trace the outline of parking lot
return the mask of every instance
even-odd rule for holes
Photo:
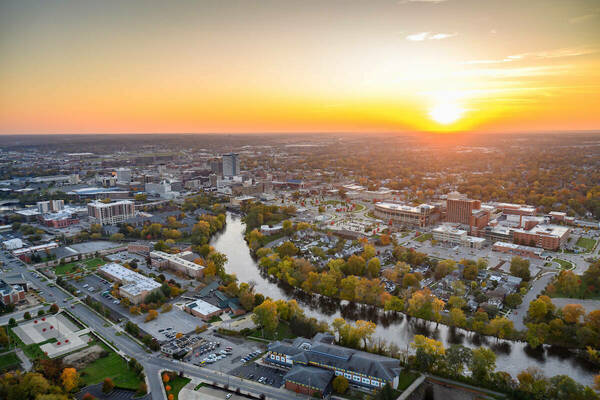
[[[219,343],[218,346],[196,349],[191,356],[183,360],[196,365],[202,365],[207,368],[224,372],[228,372],[238,367],[242,364],[241,359],[251,353],[256,352],[263,353],[265,350],[263,345],[259,343],[245,340],[240,338],[232,338],[220,335],[216,335],[210,332],[207,332],[201,335],[207,342]],[[231,348],[230,354],[214,362],[208,362],[204,360],[211,354],[218,355],[219,352],[223,351],[228,348]]]
[[[145,323],[146,314],[136,315],[131,315],[127,309],[120,305],[120,301],[109,294],[102,294],[112,289],[112,283],[94,274],[91,274],[78,281],[74,280],[68,281],[74,286],[82,292],[77,296],[83,297],[90,295],[91,297],[117,313],[126,320],[130,320],[138,325],[145,331],[160,341],[173,339],[166,334],[170,332],[164,329],[171,328],[170,331],[179,332],[186,334],[195,330],[197,326],[203,326],[204,322],[198,318],[191,315],[174,306],[171,311],[164,313],[159,312],[158,317],[154,320]],[[90,288],[94,289],[92,292]]]
[[[242,378],[249,379],[278,388],[283,385],[283,377],[286,373],[284,370],[259,364],[254,362],[250,362],[239,366],[230,372],[231,375],[234,375]]]

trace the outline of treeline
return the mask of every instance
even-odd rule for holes
[[[414,369],[453,379],[477,386],[500,391],[508,394],[511,399],[537,399],[574,400],[596,400],[600,398],[591,388],[580,384],[567,375],[560,375],[549,378],[545,377],[542,371],[534,368],[529,368],[519,373],[516,380],[508,372],[496,371],[496,355],[491,349],[484,347],[472,349],[459,345],[451,345],[447,350],[441,342],[417,334],[410,346],[417,351],[415,355],[408,357],[407,367]]]
[[[172,244],[175,240],[184,239],[189,240],[192,244],[197,245],[206,244],[215,233],[223,229],[225,225],[226,218],[224,214],[212,215],[204,214],[197,217],[197,221],[190,231],[182,231],[179,229],[185,226],[181,221],[186,216],[183,213],[176,217],[172,216],[167,218],[165,225],[158,223],[150,223],[146,224],[140,229],[126,223],[119,224],[119,234],[123,235],[115,240],[126,238],[133,238],[149,240],[162,240],[167,241]]]
[[[259,202],[254,203],[249,203],[242,205],[241,210],[245,215],[243,219],[246,225],[246,233],[250,232],[254,229],[259,228],[263,225],[275,225],[289,218],[295,214],[296,210],[294,206],[282,207],[274,205],[266,205]]]

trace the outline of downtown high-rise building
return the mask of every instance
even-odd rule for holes
[[[238,154],[236,153],[231,153],[222,155],[223,171],[223,177],[231,177],[240,175],[240,168]]]

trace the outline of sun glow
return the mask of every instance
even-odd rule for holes
[[[453,123],[461,119],[465,111],[462,107],[455,103],[447,102],[437,103],[429,112],[431,119],[440,124],[444,125],[448,125]]]

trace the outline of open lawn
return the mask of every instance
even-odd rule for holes
[[[13,352],[12,353],[8,353],[0,356],[0,371],[3,371],[11,369],[20,365],[20,360],[17,355]]]
[[[98,359],[92,363],[87,365],[84,369],[80,371],[81,377],[85,385],[89,385],[103,382],[104,379],[108,377],[113,380],[115,386],[128,389],[137,390],[142,381],[133,371],[129,369],[125,360],[102,343],[97,343],[109,352],[108,356]]]
[[[411,383],[417,379],[419,375],[417,373],[409,372],[402,371],[399,377],[399,381],[397,389],[401,391],[405,390]]]
[[[167,385],[171,386],[171,390],[167,393],[169,394],[173,394],[174,396],[174,400],[178,400],[178,395],[181,389],[191,381],[191,379],[189,378],[184,378],[177,376],[169,381]]]
[[[93,258],[88,260],[82,260],[56,266],[55,271],[55,275],[63,275],[75,272],[79,268],[81,268],[80,265],[83,265],[85,270],[94,270],[99,266],[104,264],[106,262],[100,258]]]
[[[579,237],[579,238],[576,243],[576,245],[585,249],[586,249],[586,253],[587,252],[593,251],[592,250],[596,244],[596,240],[589,238],[583,237]]]
[[[424,242],[432,239],[432,234],[430,233],[426,233],[428,234],[423,234],[417,237],[415,240],[420,242]]]
[[[562,269],[572,269],[573,267],[572,263],[561,259],[555,258],[552,260],[556,262],[560,265],[561,270]]]
[[[249,334],[248,336],[262,339],[273,340],[280,340],[288,338],[292,339],[296,337],[292,332],[288,324],[280,322],[278,328],[274,333],[270,334],[261,330],[263,329],[258,328]]]

